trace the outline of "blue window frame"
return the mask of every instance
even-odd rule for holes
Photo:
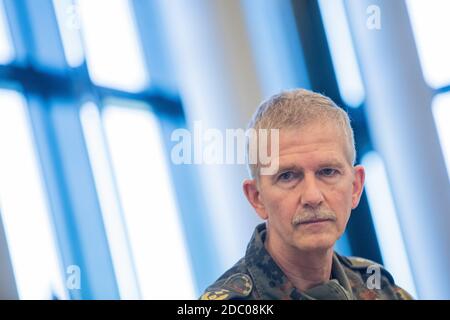
[[[40,278],[41,284],[32,287],[41,290],[39,298],[74,299],[161,298],[195,298],[207,284],[216,268],[217,255],[209,242],[200,196],[196,193],[195,168],[175,167],[168,161],[171,130],[185,126],[183,110],[170,74],[160,36],[154,28],[149,28],[148,14],[152,13],[151,3],[120,0],[108,1],[108,12],[99,17],[100,2],[60,0],[4,0],[4,14],[0,11],[0,89],[2,93],[13,92],[22,97],[19,106],[26,115],[30,150],[35,154],[35,189],[40,190],[40,216],[52,232],[40,232],[46,248],[52,249],[52,267],[47,271],[59,269],[54,279]],[[136,141],[136,157],[141,153],[149,161],[138,164],[148,178],[140,182],[146,188],[157,188],[156,181],[165,192],[165,199],[151,192],[134,200],[125,189],[140,190],[135,181],[123,181],[129,168],[118,160],[126,144],[116,146],[121,136],[119,131],[133,125],[133,120],[142,126],[144,136],[130,130],[130,146]],[[157,294],[163,287],[161,280],[168,276],[162,261],[168,257],[163,249],[176,251],[171,261],[177,268],[177,279],[183,283],[183,290]],[[0,203],[3,223],[12,257],[16,251],[8,234],[23,222],[9,220],[11,207]],[[32,297],[22,287],[20,267],[13,256],[12,262],[20,297]],[[157,242],[154,233],[146,234],[146,229],[160,232],[166,243]],[[147,106],[136,116],[135,104]],[[158,146],[158,155],[150,154],[152,144]],[[106,151],[100,157],[91,151],[98,148]],[[134,208],[141,205],[148,209],[139,214]],[[21,87],[20,91],[8,91],[10,87]],[[120,106],[111,105],[112,101],[122,101]],[[103,172],[99,169],[102,163],[108,166]],[[159,200],[161,207],[150,207]],[[125,114],[123,122],[116,114]],[[151,81],[148,67],[153,67]],[[167,234],[161,232],[164,226],[168,229]],[[151,179],[154,174],[158,174],[158,180]],[[104,24],[97,23],[101,17]],[[147,270],[151,264],[158,264]]]

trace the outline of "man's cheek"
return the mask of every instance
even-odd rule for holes
[[[282,215],[283,211],[283,207],[282,198],[280,197],[278,197],[274,199],[271,199],[269,206],[270,206],[270,210],[275,214]]]
[[[344,217],[340,217],[336,222],[336,229],[337,231],[340,235],[345,232],[345,229],[348,222],[348,217],[346,216]]]

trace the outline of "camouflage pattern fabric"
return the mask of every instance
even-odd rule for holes
[[[338,300],[406,300],[413,299],[407,292],[396,285],[391,275],[380,265],[366,259],[354,257],[343,257],[334,252],[333,259],[331,280],[302,292],[295,288],[266,250],[264,244],[266,233],[266,227],[263,223],[257,226],[247,248],[245,256],[221,276],[217,281],[207,288],[200,299],[205,300],[231,299],[252,300]],[[371,266],[378,266],[381,276],[379,289],[370,289],[367,283],[372,273],[366,271]]]

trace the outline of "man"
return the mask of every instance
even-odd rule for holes
[[[279,129],[279,145],[273,144],[269,148],[278,147],[277,163],[275,172],[261,174],[263,165],[259,162],[249,164],[251,179],[243,181],[243,189],[246,197],[256,212],[266,222],[257,226],[247,249],[245,256],[226,272],[213,284],[207,288],[201,299],[290,299],[299,300],[322,299],[412,299],[407,292],[395,285],[392,276],[378,264],[365,259],[339,256],[333,249],[335,243],[344,232],[352,209],[358,205],[364,185],[365,171],[361,165],[354,165],[356,154],[353,134],[348,115],[325,96],[307,90],[299,89],[275,95],[261,104],[249,124],[249,129]],[[251,152],[251,143],[246,152]]]

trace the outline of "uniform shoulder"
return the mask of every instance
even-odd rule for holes
[[[373,265],[381,266],[382,265],[376,262],[365,258],[353,256],[340,256],[341,260],[347,263],[349,267],[358,269],[359,268],[366,268]]]
[[[384,278],[388,281],[389,293],[389,299],[402,300],[412,300],[414,299],[407,291],[400,287],[396,285],[393,276],[380,264],[371,260],[359,257],[347,257],[339,256],[340,261],[346,266],[356,272],[359,272],[362,277],[366,278],[373,274],[374,270],[378,268]]]
[[[211,285],[206,289],[200,299],[203,300],[219,300],[242,299],[249,299],[251,293],[253,289],[253,282],[248,271],[245,257],[243,257],[233,266],[223,274]]]
[[[220,279],[211,286],[206,289],[204,294],[200,298],[200,300],[220,300],[243,299],[247,299],[250,295],[253,288],[253,282],[250,276],[246,273],[238,272],[231,275],[224,279]]]
[[[374,271],[376,267],[381,271],[382,275],[384,275],[393,286],[395,283],[393,276],[380,264],[374,261],[365,258],[350,256],[351,257],[339,256],[339,258],[344,265],[355,271],[366,274]]]

